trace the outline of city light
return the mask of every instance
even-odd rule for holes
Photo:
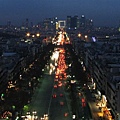
[[[86,34],[85,36],[86,40],[88,37]]]
[[[35,36],[36,35],[32,35],[33,39]]]
[[[81,34],[79,32],[78,37],[81,37]]]
[[[40,37],[40,34],[38,33],[35,35],[38,37]]]
[[[27,33],[26,36],[29,37],[30,35],[30,33]]]

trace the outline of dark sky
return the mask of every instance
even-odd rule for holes
[[[30,22],[32,22],[35,24],[42,20],[46,18],[53,17],[57,16],[59,20],[66,19],[66,16],[71,15],[71,16],[78,15],[79,17],[83,14],[88,18],[93,19],[95,25],[106,26],[118,26],[120,19],[120,0],[0,0],[0,24],[6,24],[9,20],[15,25],[21,25],[23,21],[25,21],[26,18],[28,18]]]

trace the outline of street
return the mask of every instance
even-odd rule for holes
[[[51,73],[51,64],[54,65],[55,63],[51,60],[50,59],[50,63],[47,64],[44,70],[44,74],[42,78],[42,82],[37,88],[34,92],[34,94],[32,98],[32,100],[29,106],[30,115],[32,116],[33,115],[33,111],[34,111],[38,112],[35,114],[40,118],[42,119],[45,114],[47,114],[49,118],[49,120],[72,120],[72,117],[70,107],[70,102],[68,96],[68,92],[67,94],[64,90],[64,81],[58,79],[57,83],[55,80],[56,75],[55,74],[56,69],[53,69]],[[60,84],[61,82],[61,86]]]

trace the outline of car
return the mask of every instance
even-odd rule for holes
[[[64,116],[67,117],[68,115],[67,111],[65,114],[64,112]]]
[[[59,79],[54,79],[55,82],[59,81],[57,80]]]
[[[57,96],[55,93],[51,96],[54,98],[58,97]]]
[[[60,97],[63,97],[63,95],[64,94],[60,93]]]
[[[29,111],[27,111],[26,115],[30,115],[32,113]]]
[[[36,115],[34,115],[34,120],[38,120],[38,116]]]
[[[58,83],[58,86],[61,87],[62,85],[62,83]]]
[[[49,115],[48,114],[44,114],[44,116],[45,120],[48,120],[49,119]]]
[[[56,75],[55,78],[58,79],[59,77],[60,76]]]
[[[60,104],[62,107],[64,104],[64,102],[61,101]]]
[[[54,88],[57,88],[57,85],[55,83]]]

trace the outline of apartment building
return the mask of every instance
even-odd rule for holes
[[[101,91],[102,94],[106,96],[107,100],[107,106],[110,107],[110,108],[115,120],[119,120],[120,112],[120,76],[120,55],[119,50],[120,52],[120,46],[118,41],[117,40],[113,41],[114,40],[110,41],[109,39],[109,42],[105,40],[106,41],[100,41],[95,43],[91,43],[90,42],[91,46],[85,48],[84,53],[85,54],[84,63],[90,75],[93,79],[96,84],[96,88],[100,91]]]

